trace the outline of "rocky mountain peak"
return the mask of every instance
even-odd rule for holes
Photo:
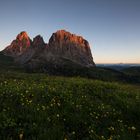
[[[59,55],[76,62],[77,63],[84,65],[94,65],[94,64],[90,48],[88,41],[83,38],[83,37],[75,35],[76,34],[71,34],[70,32],[63,30],[59,30],[55,33],[53,33],[49,41],[48,45],[53,54],[55,54]]]
[[[42,36],[38,35],[34,38],[33,39],[33,46],[36,47],[44,47],[45,45],[45,43]]]
[[[62,68],[66,66],[71,67],[71,65],[75,65],[85,67],[90,67],[95,66],[88,41],[86,40],[82,37],[71,33],[65,30],[58,30],[57,32],[53,33],[50,39],[48,44],[45,44],[45,43],[42,36],[38,35],[31,41],[31,40],[26,32],[24,31],[17,35],[16,39],[12,41],[12,43],[5,49],[3,50],[4,54],[14,57],[16,62],[18,62],[23,65],[24,64],[30,69],[41,69],[41,68],[46,71],[48,70],[51,65],[50,71],[51,70],[55,69],[57,70]]]
[[[87,41],[81,36],[77,36],[79,35],[72,34],[69,32],[65,30],[59,30],[55,33],[53,33],[52,37],[50,39],[49,43],[53,42],[54,41],[62,41],[60,40],[67,42],[71,42],[79,44],[85,45],[89,47],[88,41]]]
[[[12,43],[7,47],[6,48],[4,51],[5,54],[11,56],[15,57],[21,55],[23,53],[31,46],[32,42],[28,35],[24,30],[22,33],[21,31],[21,33],[17,35],[16,39],[12,41]]]
[[[26,31],[23,31],[19,34],[18,34],[16,39],[18,40],[29,39],[29,37]]]

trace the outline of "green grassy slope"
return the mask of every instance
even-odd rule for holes
[[[1,73],[0,76],[0,140],[10,139],[15,140],[20,138],[18,137],[23,135],[25,140],[94,140],[136,140],[140,139],[140,87],[135,85],[121,84],[113,82],[108,82],[96,80],[91,80],[82,78],[74,77],[69,78],[65,77],[49,76],[42,74],[29,74],[13,72],[7,73]]]
[[[25,140],[91,140],[140,140],[140,86],[139,69],[133,68],[120,72],[110,69],[95,67],[97,68],[87,68],[74,65],[65,64],[65,68],[54,69],[50,69],[50,74],[54,74],[57,76],[47,76],[47,74],[31,73],[23,73],[24,69],[22,69],[15,64],[13,59],[0,53],[0,140],[18,140],[19,136],[23,136]],[[57,75],[70,76],[68,77],[58,76]]]

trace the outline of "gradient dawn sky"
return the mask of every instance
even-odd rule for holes
[[[46,42],[47,42],[52,33],[60,29],[64,29],[76,34],[81,35],[89,41],[95,63],[140,63],[140,0],[0,0],[0,50],[4,49],[8,45],[9,45],[14,38],[22,31],[27,31],[27,32],[31,38],[35,37],[36,35],[41,34]]]

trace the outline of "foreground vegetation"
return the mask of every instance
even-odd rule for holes
[[[67,78],[67,77],[48,76],[45,74],[28,74],[17,72],[1,72],[0,77],[0,140],[14,140],[18,139],[33,140],[136,140],[140,139],[140,89],[139,85],[120,84],[113,82],[108,82],[97,80],[93,80],[76,77]]]

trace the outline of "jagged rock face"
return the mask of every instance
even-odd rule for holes
[[[22,33],[21,31],[21,33],[17,35],[16,39],[13,41],[12,41],[11,45],[8,46],[3,52],[7,55],[9,55],[14,57],[18,56],[22,54],[31,46],[32,42],[28,35],[24,30]]]
[[[48,50],[51,51],[52,54],[58,56],[65,58],[82,65],[90,66],[94,65],[94,64],[90,48],[88,41],[84,39],[80,36],[77,36],[68,32],[64,30],[60,30],[58,31],[52,35],[49,41],[48,46]]]
[[[39,34],[38,36],[36,36],[33,40],[33,45],[32,43],[33,47],[45,47],[45,43],[43,39]]]
[[[43,39],[40,35],[38,35],[34,38],[33,39],[32,46],[29,47],[24,53],[17,57],[16,58],[16,62],[20,63],[21,64],[29,63],[27,62],[33,59],[33,58],[37,58],[41,55],[39,54],[42,54],[44,49],[45,49],[46,45]]]
[[[14,57],[16,62],[23,65],[32,70],[33,69],[38,69],[43,68],[43,71],[48,71],[48,69],[53,69],[58,70],[59,68],[62,69],[65,67],[71,67],[72,65],[75,67],[81,67],[79,66],[90,67],[95,66],[88,41],[83,38],[83,37],[72,34],[64,30],[60,30],[55,33],[53,33],[50,39],[48,44],[45,44],[43,38],[39,35],[34,38],[32,42],[30,38],[29,38],[26,32],[21,32],[13,42],[3,51],[5,55],[13,56]]]

